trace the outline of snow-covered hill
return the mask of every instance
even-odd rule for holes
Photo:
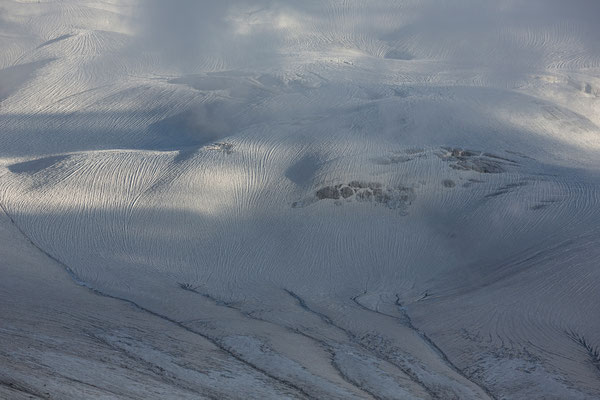
[[[592,0],[500,2],[411,0],[239,1],[78,0],[20,1],[0,1],[0,242],[1,266],[0,397],[11,398],[384,398],[463,399],[500,398],[591,399],[600,397],[600,52],[599,3]]]

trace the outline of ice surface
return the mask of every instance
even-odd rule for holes
[[[0,4],[0,314],[0,398],[371,398],[476,399],[487,398],[592,399],[600,397],[600,268],[600,102],[600,34],[598,1],[454,2],[377,0],[173,2],[128,0],[27,2],[9,0]]]

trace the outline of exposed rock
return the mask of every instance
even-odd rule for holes
[[[351,188],[347,186],[344,186],[341,190],[341,196],[345,199],[346,199],[354,195],[354,190]]]
[[[362,189],[363,188],[367,188],[368,186],[368,184],[363,182],[357,181],[354,181],[350,182],[349,186],[354,188],[358,188]]]
[[[348,185],[340,184],[327,186],[317,190],[316,195],[317,201],[330,199],[335,201],[335,205],[342,205],[341,198],[351,201],[353,199],[360,202],[373,202],[384,205],[388,208],[393,209],[403,209],[410,205],[416,196],[412,187],[401,186],[393,187],[387,187],[380,183],[376,182],[365,183],[357,181],[351,181]],[[312,203],[313,202],[296,202],[291,206],[295,208]]]
[[[233,144],[224,142],[217,142],[219,143],[214,143],[205,147],[208,150],[217,151],[221,151],[227,154],[231,154],[233,151]]]
[[[514,161],[488,153],[484,153],[477,151],[454,148],[442,148],[442,152],[437,154],[441,159],[450,163],[450,167],[457,170],[468,171],[470,170],[481,173],[495,174],[505,172],[505,165],[516,164]]]
[[[363,190],[357,193],[357,199],[360,201],[370,201],[373,195],[371,191],[369,190]]]
[[[338,188],[330,186],[327,186],[317,191],[316,195],[319,200],[328,199],[334,199],[336,200],[340,198],[340,192]]]

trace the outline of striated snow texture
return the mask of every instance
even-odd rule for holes
[[[600,2],[593,0],[478,1],[474,0],[248,0],[207,1],[117,0],[0,0],[0,399],[249,399],[600,399]]]

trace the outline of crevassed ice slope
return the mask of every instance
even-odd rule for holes
[[[475,2],[391,1],[225,2],[222,6],[183,1],[168,8],[158,2],[110,1],[57,1],[35,2],[4,0],[0,5],[0,203],[2,207],[3,262],[0,388],[8,396],[112,397],[235,398],[597,398],[600,394],[599,236],[600,62],[599,6],[593,1],[479,4]]]

